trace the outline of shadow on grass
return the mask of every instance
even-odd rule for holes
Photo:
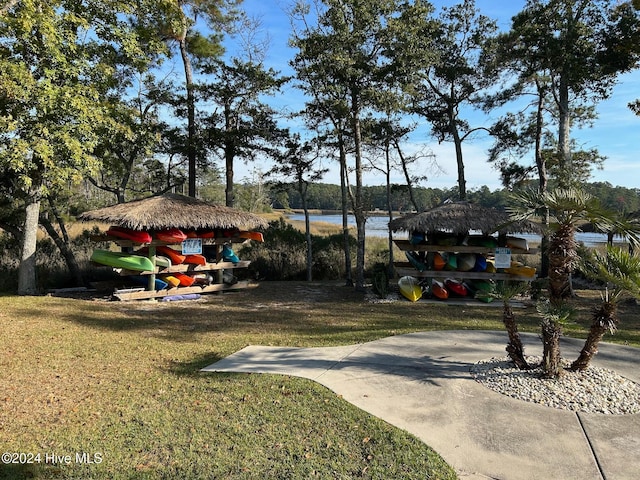
[[[188,361],[172,361],[168,368],[169,372],[177,376],[197,377],[201,376],[200,370],[209,365],[217,362],[223,359],[224,357],[215,352],[207,352],[198,355]]]

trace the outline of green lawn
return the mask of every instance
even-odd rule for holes
[[[0,444],[3,452],[18,452],[34,455],[30,465],[0,464],[0,478],[92,478],[101,479],[162,478],[177,479],[200,478],[424,478],[442,479],[455,478],[455,473],[430,448],[412,436],[348,404],[326,388],[307,380],[282,376],[231,374],[202,374],[197,370],[250,344],[301,346],[342,345],[363,342],[397,334],[434,329],[502,329],[500,308],[440,306],[402,301],[390,304],[370,304],[352,290],[335,283],[319,284],[267,282],[254,289],[209,296],[197,302],[165,303],[139,302],[113,302],[47,297],[0,297],[0,336],[2,344],[0,386]],[[638,307],[626,302],[622,308],[623,322],[617,336],[605,338],[640,346]],[[535,310],[520,310],[523,331],[538,331]],[[573,335],[584,336],[586,328],[576,323],[566,329]],[[78,463],[76,454],[95,463]],[[586,320],[589,307],[581,306]]]

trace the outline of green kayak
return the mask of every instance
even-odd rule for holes
[[[153,271],[153,265],[150,259],[146,257],[122,252],[113,252],[105,250],[95,249],[91,256],[91,261],[103,265],[130,270],[139,271]]]

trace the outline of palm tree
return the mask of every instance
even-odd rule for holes
[[[514,297],[523,293],[528,289],[528,284],[521,282],[512,282],[506,281],[497,283],[495,289],[488,295],[503,302],[503,322],[507,331],[509,339],[506,349],[509,357],[517,367],[522,370],[531,368],[524,357],[524,348],[518,330],[517,322],[515,316],[511,303]]]
[[[541,324],[543,348],[543,357],[542,366],[545,378],[559,378],[563,373],[559,343],[559,339],[563,332],[563,325],[570,319],[574,312],[568,304],[560,302],[552,302],[548,300],[537,303],[537,309],[542,318]]]
[[[542,322],[542,339],[545,358],[543,368],[547,377],[556,377],[561,376],[559,339],[562,332],[561,315],[553,312],[561,311],[563,301],[572,295],[571,275],[579,259],[575,234],[580,223],[589,222],[602,231],[616,231],[627,236],[632,244],[638,245],[640,241],[640,233],[635,225],[619,220],[616,214],[602,208],[598,199],[575,187],[544,192],[528,191],[512,195],[515,204],[509,210],[511,219],[518,222],[536,216],[543,217],[548,209],[550,216],[556,220],[551,226],[552,230],[547,251],[549,262],[549,295],[550,307]]]
[[[640,230],[637,224],[620,220],[615,212],[608,211],[600,205],[599,199],[578,188],[558,189],[542,193],[532,190],[512,195],[515,204],[509,210],[512,220],[524,220],[536,216],[543,217],[547,209],[556,223],[550,226],[552,230],[547,253],[549,258],[549,298],[553,303],[572,296],[572,292],[570,278],[578,260],[575,234],[579,225],[586,222],[591,222],[595,228],[601,231],[613,231],[627,236],[631,244],[640,245]]]
[[[593,251],[589,256],[581,259],[579,269],[587,276],[595,280],[606,282],[605,290],[601,293],[602,303],[593,311],[592,322],[589,334],[579,356],[572,364],[570,368],[575,371],[587,369],[592,358],[597,353],[598,345],[607,331],[614,333],[619,321],[617,314],[617,304],[622,294],[627,293],[640,299],[640,258],[618,248],[608,246],[606,252]]]

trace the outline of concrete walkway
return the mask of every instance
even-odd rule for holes
[[[250,346],[204,369],[205,372],[240,372],[280,374],[303,377],[319,382],[360,408],[415,435],[438,452],[456,470],[461,479],[544,480],[634,480],[640,478],[640,414],[621,416],[579,413],[555,409],[511,398],[494,392],[475,381],[468,370],[479,360],[505,356],[506,332],[470,331],[436,331],[395,336],[359,345],[319,348],[295,348]],[[640,349],[601,343],[600,351],[593,363],[597,366],[610,369],[640,384]],[[526,355],[541,355],[541,343],[537,335],[522,334]],[[575,358],[583,344],[582,340],[562,339],[562,357]]]

